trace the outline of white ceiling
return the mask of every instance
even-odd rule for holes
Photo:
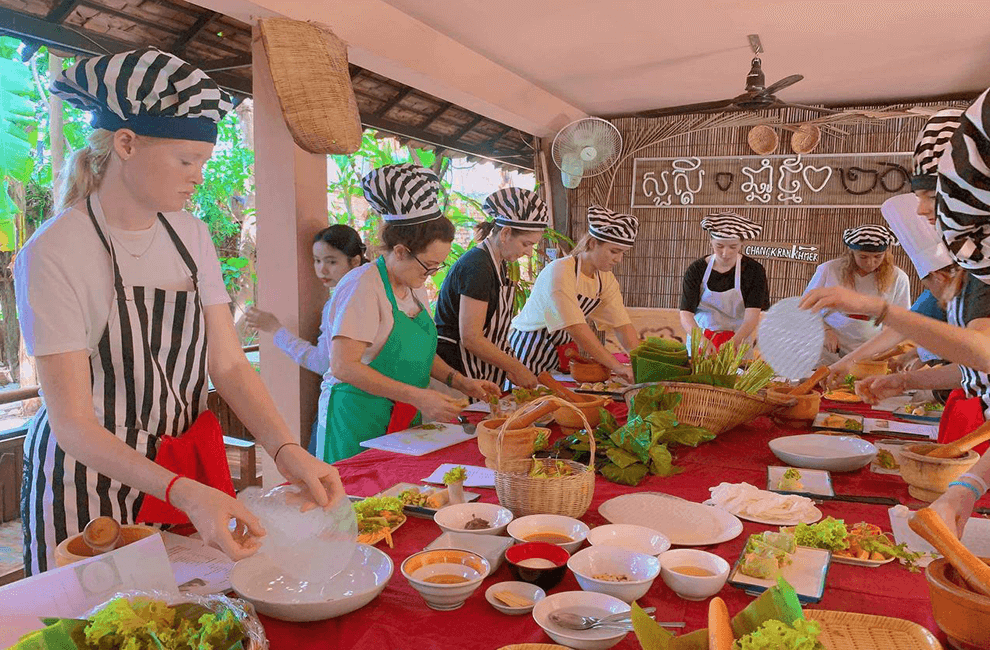
[[[753,0],[742,2],[643,0],[384,0],[393,7],[589,114],[612,114],[729,98],[742,92],[751,57],[746,34],[759,33],[765,50],[762,58],[767,85],[789,74],[803,74],[806,78],[778,95],[785,101],[832,104],[922,98],[980,91],[990,85],[990,0],[958,0],[954,2],[893,0]],[[382,25],[378,38],[388,38],[388,25]]]

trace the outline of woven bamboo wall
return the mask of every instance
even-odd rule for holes
[[[619,165],[607,205],[610,209],[636,215],[640,221],[640,230],[635,246],[615,272],[621,284],[626,305],[632,307],[676,308],[680,298],[682,276],[691,262],[710,252],[709,237],[699,228],[700,221],[712,210],[701,208],[629,208],[632,186],[633,158],[707,156],[754,155],[747,142],[748,125],[685,134],[637,152]],[[738,211],[764,225],[762,241],[795,242],[821,246],[824,261],[838,257],[845,249],[840,236],[844,229],[866,223],[885,224],[878,208],[754,208]],[[841,126],[846,136],[824,129],[822,140],[815,153],[858,153],[912,151],[916,137],[927,118],[920,116]],[[800,295],[815,271],[816,265],[790,261],[760,259],[768,274],[772,302],[788,296]],[[570,235],[576,240],[586,232],[586,210],[591,203],[604,200],[606,182],[586,178],[577,189],[569,191]],[[647,128],[647,120],[619,119],[613,122],[626,140]],[[906,271],[912,282],[912,295],[916,297],[922,289],[912,266],[902,250],[894,248],[896,264]],[[778,113],[785,123],[816,117],[798,109],[786,109]],[[789,134],[784,130],[777,153],[790,153]],[[679,117],[665,120],[696,119]],[[890,107],[868,107],[875,110]]]

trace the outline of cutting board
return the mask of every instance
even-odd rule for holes
[[[361,442],[360,446],[373,449],[377,449],[412,456],[421,456],[469,440],[474,440],[475,436],[466,434],[462,425],[457,424],[441,423],[431,423]]]

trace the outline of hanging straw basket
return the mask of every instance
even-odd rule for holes
[[[792,151],[798,154],[808,154],[815,150],[819,144],[821,139],[821,132],[819,126],[812,124],[801,124],[794,132],[791,136],[790,142]]]
[[[502,459],[500,453],[506,429],[527,409],[521,409],[512,414],[500,428],[496,446],[495,469],[495,485],[499,502],[517,517],[535,514],[553,514],[579,518],[588,510],[593,496],[595,481],[595,443],[593,431],[583,413],[569,402],[553,396],[545,396],[533,401],[533,406],[547,402],[552,402],[563,408],[570,408],[580,417],[589,433],[590,455],[587,467],[572,460],[563,461],[575,471],[573,475],[557,478],[536,478],[529,475],[534,462],[557,463],[556,459]]]
[[[753,127],[748,133],[747,139],[750,147],[754,152],[760,155],[767,155],[772,153],[777,149],[779,142],[779,137],[774,129],[764,124]]]
[[[642,388],[652,385],[659,385],[671,392],[680,394],[683,398],[674,411],[679,423],[691,426],[703,427],[713,434],[718,435],[758,417],[767,414],[792,402],[780,402],[769,399],[763,395],[753,395],[737,390],[703,384],[676,382],[657,382],[653,384],[643,384],[631,387],[624,392],[624,398],[628,406],[632,408],[632,399]]]
[[[281,18],[270,18],[259,21],[261,35],[276,92],[285,122],[296,144],[305,151],[316,154],[349,154],[358,150],[362,140],[362,129],[359,112],[350,79],[346,44],[329,30],[312,23]]]

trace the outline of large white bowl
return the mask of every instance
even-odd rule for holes
[[[485,592],[486,600],[499,612],[509,615],[518,615],[531,612],[535,605],[546,597],[545,591],[536,585],[518,581],[507,581],[493,584]],[[495,594],[504,591],[509,592],[532,601],[533,605],[518,607],[510,607],[496,598]]]
[[[554,641],[562,645],[579,650],[606,650],[618,644],[629,632],[612,629],[576,630],[561,627],[549,621],[549,615],[556,611],[564,611],[580,615],[600,617],[631,611],[630,605],[612,596],[595,592],[575,591],[558,593],[549,596],[537,603],[533,610],[533,618]]]
[[[656,556],[668,550],[671,545],[670,541],[662,534],[650,528],[632,524],[609,524],[593,528],[589,533],[587,539],[592,546],[614,546],[638,553]]]
[[[368,545],[359,544],[343,571],[325,584],[307,583],[287,584],[277,563],[266,554],[259,553],[236,563],[230,574],[231,585],[238,595],[252,603],[258,612],[285,621],[300,622],[324,620],[343,615],[363,607],[379,595],[392,576],[393,564],[388,555]]]
[[[569,559],[568,565],[583,590],[607,594],[629,603],[645,595],[660,572],[661,566],[660,562],[655,556],[626,550],[615,546],[593,546],[578,552]],[[594,577],[602,574],[625,575],[630,580],[622,582],[602,580]]]
[[[700,601],[716,594],[723,588],[729,576],[730,566],[724,559],[711,553],[695,549],[676,549],[667,551],[659,556],[661,567],[660,573],[664,582],[680,597],[692,601]],[[693,576],[669,570],[673,567],[690,566],[706,569],[716,575],[710,576]]]
[[[467,551],[452,549],[423,550],[402,561],[400,570],[410,583],[423,597],[429,607],[436,610],[447,611],[461,607],[466,599],[478,588],[486,576],[490,574],[490,565],[483,556]],[[466,578],[465,582],[446,584],[427,582],[426,579],[435,575],[459,575]]]
[[[514,519],[511,511],[497,504],[481,503],[465,503],[445,506],[435,513],[434,520],[444,531],[455,533],[465,533],[485,535],[500,535],[505,532],[507,526]],[[468,530],[464,528],[467,522],[476,517],[487,520],[491,525],[484,529]]]
[[[826,470],[836,472],[853,471],[868,465],[878,453],[874,445],[862,439],[851,436],[835,436],[819,434],[806,434],[778,438],[770,441],[769,446],[771,450],[779,459],[788,464],[797,467]]]
[[[507,527],[508,534],[519,542],[534,541],[525,539],[527,536],[539,533],[557,533],[570,537],[573,542],[557,544],[572,554],[582,545],[589,533],[590,529],[586,524],[577,519],[560,515],[540,514],[526,516],[513,520]]]

